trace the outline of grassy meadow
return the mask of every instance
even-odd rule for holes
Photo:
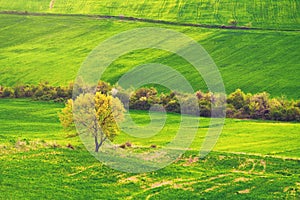
[[[61,110],[62,104],[32,101],[27,99],[1,99],[0,104],[0,118],[2,126],[0,128],[1,148],[1,174],[0,181],[1,185],[0,194],[0,199],[35,198],[52,198],[56,199],[69,198],[132,199],[163,199],[178,198],[213,199],[220,198],[243,199],[255,198],[296,199],[300,197],[299,168],[299,160],[300,124],[227,119],[222,133],[217,145],[209,156],[201,160],[197,159],[201,143],[207,129],[209,119],[201,117],[197,136],[190,149],[181,158],[171,165],[163,169],[151,173],[137,174],[131,174],[115,171],[102,164],[86,151],[79,138],[74,136],[72,132],[66,133],[59,123],[57,112]],[[131,137],[123,133],[117,137],[115,144],[121,144],[130,140],[134,149],[145,148],[155,143],[158,148],[171,140],[180,120],[180,115],[168,114],[168,120],[164,128],[158,135],[148,139],[139,139]],[[149,121],[149,116],[147,112],[133,111],[130,116],[140,125],[146,125]],[[74,149],[68,148],[69,143]]]
[[[1,165],[1,178],[0,199],[7,199],[84,199],[88,198],[93,199],[224,199],[299,199],[299,161],[284,160],[277,158],[230,154],[225,153],[219,154],[214,152],[204,159],[196,162],[188,160],[194,160],[197,152],[191,152],[176,163],[153,173],[141,174],[129,174],[112,170],[99,162],[86,151],[61,148],[48,148],[7,154],[1,157],[6,160]]]
[[[269,92],[272,96],[285,96],[296,99],[300,98],[300,94],[296,92],[299,88],[299,79],[300,73],[299,69],[300,65],[298,61],[300,49],[300,38],[299,32],[252,31],[208,29],[175,26],[157,25],[142,23],[127,22],[118,20],[98,20],[86,17],[30,16],[6,15],[0,15],[1,35],[0,58],[0,84],[6,86],[25,83],[36,84],[41,81],[48,81],[53,85],[66,85],[75,78],[78,70],[90,51],[103,41],[112,35],[135,28],[152,26],[172,29],[186,34],[201,44],[213,58],[221,73],[227,92],[230,93],[239,88],[246,92],[255,93],[265,91]],[[121,57],[112,64],[102,78],[111,83],[115,83],[126,71],[138,65],[146,63],[161,63],[173,67],[186,77],[195,90],[201,89],[206,91],[206,86],[199,75],[195,71],[185,60],[175,55],[157,50],[148,50],[132,52]]]
[[[149,27],[158,27],[170,29],[186,34],[203,46],[215,62],[222,76],[228,94],[240,88],[245,92],[256,93],[266,91],[273,97],[285,96],[289,99],[300,99],[300,33],[300,0],[223,0],[191,0],[183,1],[177,0],[135,1],[105,0],[101,1],[89,0],[82,1],[68,0],[0,0],[0,86],[12,86],[20,84],[37,84],[42,81],[48,81],[50,85],[65,86],[74,80],[81,65],[91,51],[103,41],[118,33],[136,28]],[[63,130],[57,114],[65,106],[61,103],[35,101],[28,99],[0,99],[0,199],[290,199],[295,200],[300,199],[300,123],[237,119],[226,119],[222,132],[217,143],[210,154],[203,159],[199,159],[199,151],[209,126],[210,119],[201,117],[196,136],[189,149],[171,165],[154,172],[138,174],[120,172],[110,168],[97,160],[88,152],[75,132]],[[120,57],[111,64],[102,77],[104,81],[114,84],[125,73],[136,66],[148,63],[162,63],[175,69],[187,79],[195,90],[207,90],[206,85],[190,64],[182,58],[171,53],[155,49],[147,49],[131,52]],[[116,137],[114,144],[118,146],[129,141],[133,145],[123,150],[132,152],[154,151],[164,146],[174,138],[181,120],[180,115],[168,113],[166,123],[160,132],[151,138],[141,139],[122,132]],[[229,21],[236,21],[238,27],[245,26],[255,28],[250,30],[211,28],[205,28],[128,20],[123,16],[174,22],[213,25],[230,25]],[[124,115],[131,116],[138,125],[143,126],[150,122],[149,112],[131,110]],[[95,15],[118,16],[113,18],[100,18]],[[31,13],[45,13],[39,16]],[[187,127],[186,134],[191,133]],[[149,148],[153,144],[157,148]]]

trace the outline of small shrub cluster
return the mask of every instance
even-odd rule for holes
[[[56,86],[50,86],[48,82],[42,82],[37,85],[17,85],[13,87],[1,87],[0,85],[0,98],[32,98],[35,100],[50,101],[52,100],[56,102],[61,102],[72,97],[73,84],[71,84],[67,87]]]
[[[211,116],[211,109],[213,105],[215,111],[217,110],[215,117],[224,116],[225,113],[217,112],[223,110],[218,106],[222,105],[222,101],[224,104],[226,98],[221,98],[221,96],[215,95],[211,93],[203,93],[199,90],[196,94],[187,94],[176,92],[171,92],[168,94],[160,93],[159,95],[156,89],[152,87],[153,88],[141,88],[135,91],[130,93],[122,90],[118,91],[115,96],[119,98],[124,105],[128,104],[130,109],[143,110],[148,110],[161,111],[165,110],[166,112],[177,113],[209,117]]]
[[[249,94],[251,93],[246,94],[238,88],[236,91],[227,96],[227,116],[234,118],[241,118],[262,119],[267,120],[290,121],[300,121],[300,101],[288,100],[282,97],[280,98],[270,98],[270,95],[268,93],[264,92],[256,94]]]
[[[52,86],[47,82],[42,82],[37,85],[28,85],[30,84],[22,85],[18,85],[11,87],[6,87],[0,86],[0,98],[31,98],[35,100],[48,101],[61,102],[65,102],[69,99],[72,98],[73,89],[75,84],[71,83],[66,87],[58,86]],[[99,91],[104,94],[107,94],[112,88],[109,84],[102,81],[100,81],[96,89],[99,93]]]
[[[129,102],[129,107],[130,109],[143,110],[149,110],[151,106],[159,103],[159,99],[157,94],[157,90],[156,89],[152,87],[153,88],[141,88],[131,94]]]

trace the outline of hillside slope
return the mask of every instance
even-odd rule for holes
[[[300,2],[296,0],[283,1],[279,0],[221,0],[189,0],[185,1],[181,0],[158,0],[154,1],[148,0],[141,1],[131,0],[124,1],[118,0],[100,0],[102,1],[88,0],[81,1],[75,0],[14,0],[15,1],[0,0],[0,10],[13,10],[35,12],[68,13],[109,15],[120,16],[130,16],[142,18],[156,19],[181,22],[208,24],[219,24],[217,25],[227,24],[231,20],[236,20],[239,26],[251,25],[254,27],[282,29],[300,29]]]
[[[41,81],[48,81],[54,85],[65,85],[74,79],[81,64],[92,49],[102,41],[117,33],[134,28],[155,26],[147,23],[138,23],[115,20],[98,20],[86,17],[30,16],[8,15],[0,15],[0,43],[0,85],[14,85],[20,83],[31,83],[36,84]],[[291,98],[300,98],[299,89],[300,64],[299,60],[300,54],[300,34],[295,32],[253,31],[229,30],[209,29],[177,26],[155,25],[161,27],[170,28],[184,33],[196,40],[208,51],[218,66],[224,80],[227,92],[232,92],[238,87],[247,92],[255,92],[266,91],[275,96],[285,95]],[[169,65],[180,71],[191,82],[195,89],[202,89],[206,88],[199,77],[193,72],[191,67],[183,60],[175,56],[161,52],[150,50],[125,55],[115,61],[104,76],[104,80],[114,83],[124,73],[129,69],[139,64],[157,62]]]

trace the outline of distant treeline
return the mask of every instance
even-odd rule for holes
[[[271,98],[269,94],[265,92],[254,94],[248,93],[246,94],[239,89],[225,97],[224,95],[218,94],[214,94],[210,92],[206,93],[198,91],[194,94],[187,94],[176,92],[171,92],[167,94],[157,92],[156,88],[141,88],[134,91],[123,90],[122,88],[112,86],[108,83],[100,81],[97,86],[96,91],[100,92],[104,94],[116,96],[120,99],[126,108],[141,110],[147,110],[152,109],[158,111],[164,110],[168,112],[198,115],[205,117],[217,117],[224,116],[224,110],[222,106],[226,104],[226,116],[231,118],[252,119],[274,120],[281,121],[300,121],[300,100],[289,100],[283,97],[279,98]],[[64,102],[68,99],[72,98],[74,84],[72,83],[65,87],[59,86],[50,86],[47,82],[43,82],[37,85],[19,85],[12,87],[6,87],[0,86],[0,98],[31,98],[36,100],[60,102]],[[192,105],[196,102],[199,106],[199,112],[196,111]],[[180,106],[180,103],[184,103],[184,108]],[[211,112],[213,107],[214,113]]]

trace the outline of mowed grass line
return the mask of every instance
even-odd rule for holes
[[[41,81],[48,81],[53,85],[66,85],[75,78],[79,68],[92,49],[104,40],[120,32],[136,28],[153,26],[146,23],[138,23],[115,20],[97,20],[84,17],[60,17],[50,16],[46,17],[30,16],[0,15],[1,33],[0,39],[1,43],[0,64],[0,84],[7,86],[24,83],[36,84]],[[186,34],[201,44],[213,58],[219,68],[228,94],[239,87],[246,92],[255,93],[265,91],[269,92],[273,96],[285,96],[296,99],[300,98],[298,77],[300,73],[299,67],[300,37],[298,32],[248,31],[207,29],[199,28],[170,26],[164,25],[156,25],[153,27],[169,28]],[[179,57],[166,52],[147,49],[149,50],[131,52],[118,58],[108,69],[102,78],[111,83],[115,83],[122,75],[135,66],[147,63],[160,63],[168,65],[176,69],[187,78],[195,90],[201,89],[206,91],[206,86],[201,78],[193,68],[186,61]]]
[[[28,1],[22,0],[17,0],[12,2],[5,0],[0,0],[0,10],[14,10],[19,11],[42,12],[77,14],[95,14],[121,16],[129,16],[143,18],[192,23],[209,24],[215,24],[219,25],[226,24],[231,20],[236,20],[240,26],[250,25],[254,27],[269,28],[300,29],[299,23],[300,17],[299,13],[300,3],[296,0],[287,1],[273,0],[250,0],[235,1],[227,0],[221,1],[217,0],[213,1],[205,0],[198,1],[196,0],[180,1],[172,0],[168,1],[164,0],[152,1],[151,0],[137,1],[132,0],[124,1],[117,0],[111,1],[101,1],[87,0],[83,1],[69,0],[65,0],[55,1],[50,10],[50,0],[44,0],[40,1],[32,0]]]

